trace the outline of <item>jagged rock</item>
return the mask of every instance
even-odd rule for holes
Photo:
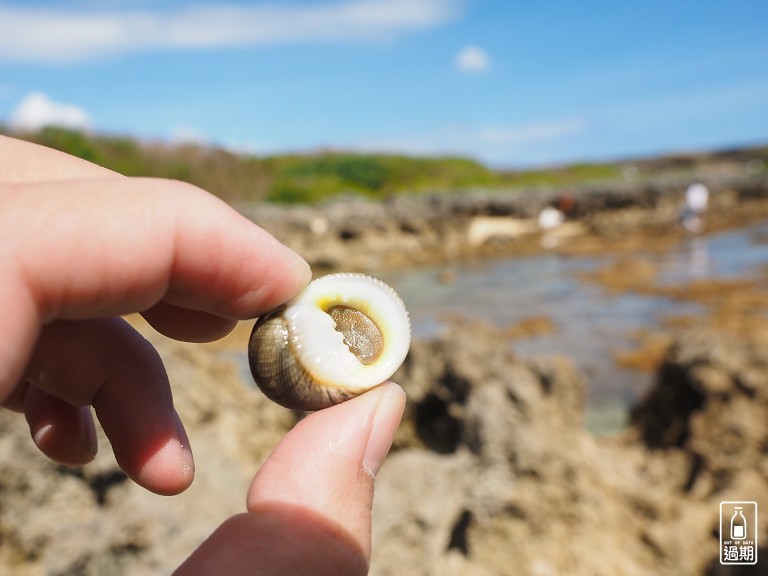
[[[596,439],[583,428],[584,381],[565,359],[520,359],[493,328],[472,325],[470,329],[449,331],[432,341],[416,342],[398,377],[409,395],[408,411],[395,448],[379,474],[375,496],[372,574],[503,576],[561,574],[671,574],[678,575],[719,574],[717,531],[720,500],[757,500],[760,511],[768,509],[768,346],[754,334],[738,339],[709,334],[682,337],[672,346],[653,388],[634,412],[633,424],[623,436]],[[102,450],[95,463],[77,471],[51,464],[35,451],[20,415],[0,412],[0,571],[25,576],[43,574],[166,574],[227,516],[243,510],[246,487],[257,466],[294,421],[293,414],[272,404],[242,382],[237,369],[225,353],[156,340],[169,370],[179,411],[186,422],[198,463],[197,478],[189,492],[173,498],[154,496],[130,483],[117,468],[102,437]],[[768,539],[768,516],[760,514],[760,541]]]
[[[384,467],[376,509],[388,517],[387,530],[378,534],[372,574],[626,574],[704,574],[717,567],[719,501],[727,498],[759,499],[768,492],[765,451],[768,402],[763,399],[746,414],[745,397],[764,398],[761,382],[766,380],[768,349],[731,339],[727,346],[715,337],[683,338],[673,347],[645,408],[636,412],[675,429],[687,423],[678,439],[661,447],[644,429],[645,421],[638,419],[624,437],[596,440],[582,427],[584,386],[568,362],[549,359],[520,361],[492,329],[458,330],[429,344],[417,345],[401,376],[416,405],[410,417],[421,418],[421,430],[449,430],[451,441],[441,445],[422,437],[424,448],[410,448],[392,456],[393,472]],[[746,445],[737,450],[722,428],[740,428],[739,439],[756,418],[763,418]],[[395,482],[401,524],[392,525],[391,482]],[[669,394],[669,388],[686,390],[692,387],[700,390],[701,400],[692,410],[688,392]],[[725,413],[722,372],[729,375]],[[747,373],[750,386],[739,384]],[[412,522],[426,530],[413,532]],[[442,555],[434,557],[440,544],[444,549]],[[397,533],[408,534],[398,543]],[[430,551],[420,557],[414,550]],[[431,410],[418,410],[427,403]],[[739,424],[737,414],[746,415]]]
[[[699,482],[712,484],[712,490],[723,490],[743,471],[757,465],[768,479],[768,459],[765,455],[768,444],[768,345],[748,338],[737,339],[711,333],[686,333],[671,348],[658,376],[657,384],[633,412],[633,422],[647,444],[654,449],[678,447],[695,457],[695,466],[689,479],[689,489]]]
[[[372,574],[381,576],[404,574],[432,574],[448,551],[457,545],[452,535],[462,517],[464,496],[474,478],[469,469],[473,459],[467,454],[442,455],[418,449],[405,449],[392,455],[385,468],[379,474],[374,504],[375,523],[373,537],[374,557]]]

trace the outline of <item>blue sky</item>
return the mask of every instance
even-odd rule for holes
[[[0,1],[0,122],[25,130],[51,123],[140,138],[203,142],[257,154],[332,149],[466,155],[500,168],[619,158],[768,142],[768,0],[521,1],[507,0],[300,0],[288,1],[138,0]]]

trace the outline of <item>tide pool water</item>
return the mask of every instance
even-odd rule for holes
[[[563,355],[571,358],[583,374],[589,386],[587,426],[596,433],[607,433],[620,428],[625,422],[628,408],[651,382],[654,376],[617,367],[614,353],[633,347],[633,335],[639,330],[657,330],[665,316],[695,314],[701,310],[696,304],[634,293],[616,294],[580,279],[580,273],[600,268],[613,262],[613,256],[569,257],[545,253],[523,258],[457,265],[428,267],[380,274],[381,278],[392,285],[404,299],[411,315],[415,337],[430,337],[444,329],[446,315],[483,319],[500,327],[510,326],[529,316],[546,316],[554,323],[554,332],[514,342],[512,347],[520,356]],[[679,284],[701,279],[725,279],[751,276],[768,263],[768,221],[745,229],[685,239],[674,249],[661,253],[636,253],[637,257],[651,260],[659,270],[658,281],[663,284]],[[449,284],[440,280],[450,276]]]

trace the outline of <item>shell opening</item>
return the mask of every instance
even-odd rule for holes
[[[316,279],[301,293],[287,304],[283,314],[288,330],[288,343],[291,354],[317,386],[342,390],[347,394],[358,394],[387,380],[403,362],[410,344],[410,324],[408,314],[401,300],[391,288],[379,280],[359,274],[333,274]],[[375,330],[359,328],[360,323]]]
[[[352,307],[341,305],[335,305],[326,310],[335,323],[335,329],[344,336],[344,342],[349,349],[362,364],[369,365],[377,361],[383,352],[384,346],[383,334],[375,322],[363,312]]]

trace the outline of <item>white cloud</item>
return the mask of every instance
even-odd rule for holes
[[[455,61],[455,65],[457,69],[463,72],[477,73],[486,71],[490,68],[491,62],[487,52],[478,46],[471,45],[463,48],[457,55]]]
[[[88,114],[81,108],[77,106],[53,101],[45,94],[38,92],[33,92],[25,96],[11,114],[9,124],[12,129],[20,131],[36,131],[47,126],[57,126],[82,130],[88,128],[89,122]]]
[[[462,0],[338,0],[305,6],[269,4],[253,5],[212,3],[175,9],[133,10],[114,8],[69,9],[12,7],[0,5],[0,60],[54,63],[71,62],[127,53],[152,50],[202,48],[216,48],[283,43],[342,41],[365,42],[389,38],[410,31],[436,27],[456,17]]]

